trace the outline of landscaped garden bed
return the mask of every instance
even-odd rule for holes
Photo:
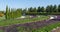
[[[20,24],[32,22],[39,21],[46,20],[50,17],[46,16],[40,16],[42,17],[37,17],[33,18],[29,19],[31,18],[19,20],[15,19],[12,19],[10,20],[11,19],[0,21],[0,26],[7,26],[15,24]]]

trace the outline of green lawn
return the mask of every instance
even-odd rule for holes
[[[0,30],[0,32],[5,32],[2,30]]]
[[[11,19],[11,20],[0,21],[0,26],[6,26],[14,24],[20,24],[33,22],[40,20],[41,22],[41,20],[45,20],[48,19],[48,16],[39,16],[41,17],[36,17],[31,19],[27,18],[29,19],[18,20],[14,19],[16,20]]]

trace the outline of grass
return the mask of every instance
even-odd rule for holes
[[[0,21],[0,26],[6,26],[14,24],[20,24],[33,22],[40,20],[41,22],[41,20],[45,20],[48,19],[48,16],[43,16],[39,17],[36,17],[31,19],[27,19],[19,20],[15,20],[11,19],[11,20]]]
[[[5,32],[2,30],[0,30],[0,32]]]

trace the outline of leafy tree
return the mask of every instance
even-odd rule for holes
[[[41,7],[41,12],[44,12],[44,7]]]
[[[29,8],[28,9],[29,12],[33,12],[33,8],[31,7]]]
[[[37,10],[37,12],[41,12],[41,10],[40,5]]]
[[[47,15],[48,14],[49,14],[53,12],[53,6],[51,4],[49,7],[49,4],[46,8]]]
[[[60,12],[60,5],[58,5],[58,12]]]
[[[54,5],[53,10],[53,12],[57,12],[57,7],[58,6]]]
[[[49,12],[50,10],[48,5],[46,8],[46,12]]]
[[[27,8],[25,8],[24,10],[23,8],[22,15],[25,15],[27,11]]]
[[[49,12],[53,12],[53,6],[51,4],[49,8],[50,9]]]
[[[17,17],[20,17],[22,14],[22,9],[17,9],[16,12],[17,13]]]
[[[33,9],[34,12],[37,12],[37,10],[35,6]]]

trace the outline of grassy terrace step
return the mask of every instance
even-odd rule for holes
[[[20,24],[33,22],[41,20],[39,21],[44,20],[45,20],[49,18],[48,16],[40,16],[42,17],[37,17],[30,19],[26,19],[20,20],[14,19],[8,20],[0,21],[0,26],[6,26],[16,24]]]

